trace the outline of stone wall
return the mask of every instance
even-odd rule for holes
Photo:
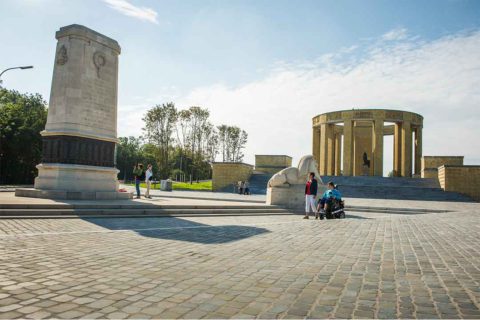
[[[225,162],[216,162],[212,164],[212,191],[221,191],[227,187],[231,186],[239,181],[248,181],[253,171],[253,165],[243,163]],[[233,192],[233,186],[231,191]]]
[[[255,155],[255,170],[266,173],[275,173],[285,168],[292,166],[292,157],[285,155]]]
[[[464,157],[462,156],[423,156],[421,162],[421,178],[438,178],[438,169],[440,166],[447,165],[462,166]]]
[[[445,191],[449,191],[458,192],[469,196],[475,200],[480,202],[480,166],[465,166],[445,165],[438,168],[438,178],[441,186]]]

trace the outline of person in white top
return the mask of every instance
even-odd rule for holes
[[[147,190],[144,197],[152,199],[149,193],[150,191],[151,183],[153,178],[153,174],[152,165],[150,164],[148,164],[147,169],[145,176],[145,179]]]

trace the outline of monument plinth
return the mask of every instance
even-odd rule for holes
[[[106,199],[129,198],[131,194],[118,192],[117,170],[115,166],[115,146],[117,142],[117,104],[118,58],[121,49],[116,41],[81,25],[72,25],[61,28],[56,34],[57,44],[46,127],[41,133],[43,140],[42,163],[37,166],[38,176],[35,180],[34,189],[17,189],[16,195],[21,196],[74,199]]]

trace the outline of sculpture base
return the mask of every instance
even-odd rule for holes
[[[305,211],[305,185],[301,184],[297,184],[295,185],[288,185],[276,187],[267,187],[266,205],[274,205],[289,209],[296,211]],[[317,199],[321,196],[326,189],[326,187],[319,183],[318,186]]]
[[[37,165],[38,173],[38,177],[35,178],[34,189],[16,189],[15,196],[55,199],[101,200],[99,199],[130,199],[132,194],[118,192],[118,183],[117,176],[118,172],[117,168],[93,166],[55,163],[46,163]]]
[[[16,188],[15,191],[15,196],[20,197],[38,198],[58,200],[126,200],[134,198],[131,192],[84,192],[73,191],[57,190],[44,190],[29,188]]]

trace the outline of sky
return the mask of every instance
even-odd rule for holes
[[[423,155],[465,155],[465,164],[480,164],[480,1],[455,0],[347,1],[220,0],[216,1],[184,0],[170,1],[122,0],[0,0],[0,69],[21,65],[34,65],[34,69],[8,72],[2,78],[4,87],[22,92],[40,92],[48,102],[56,44],[55,33],[60,27],[76,23],[84,25],[117,40],[122,48],[119,70],[118,136],[142,135],[142,118],[146,111],[155,105],[173,101],[180,110],[196,105],[209,108],[214,125],[226,124],[239,126],[248,132],[249,138],[245,154],[245,162],[254,164],[254,154],[290,154],[295,164],[301,156],[312,153],[311,119],[316,115],[337,110],[356,108],[384,108],[411,111],[424,115]],[[392,137],[385,137],[384,175],[392,168]]]

